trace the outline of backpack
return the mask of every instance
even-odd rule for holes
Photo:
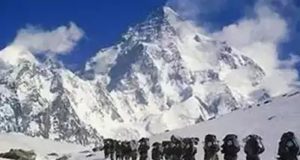
[[[143,138],[139,140],[139,144],[140,143],[138,147],[138,150],[141,154],[142,152],[145,153],[149,150],[150,147],[149,142],[149,138]]]
[[[246,143],[244,148],[244,152],[248,155],[255,156],[260,154],[264,152],[265,149],[262,142],[262,138],[260,136],[256,135],[251,135],[247,136],[244,140],[245,144]]]
[[[238,140],[238,136],[233,134],[228,134],[223,140],[224,144],[222,146],[222,153],[228,154],[231,155],[236,155],[240,150],[240,146]]]
[[[170,142],[177,143],[181,143],[183,140],[184,139],[178,136],[172,135],[170,139],[172,141]]]
[[[205,136],[204,147],[205,150],[208,150],[214,152],[218,152],[220,149],[219,143],[215,135],[209,134]]]
[[[287,156],[296,157],[299,153],[299,144],[296,137],[295,136],[293,132],[287,132],[283,134],[279,143],[279,147],[278,154],[280,156]]]

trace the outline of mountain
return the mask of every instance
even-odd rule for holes
[[[75,89],[80,90],[80,83],[86,83],[75,78],[77,77],[69,71],[59,67],[58,65],[49,59],[44,63],[39,63],[30,52],[17,47],[12,46],[1,51],[0,56],[0,60],[2,60],[2,65],[0,73],[0,128],[1,132],[20,132],[28,135],[52,139],[60,141],[65,141],[79,143],[85,145],[92,143],[97,143],[101,142],[101,138],[97,131],[84,122],[77,111],[81,109],[88,110],[88,105],[82,106],[76,97],[76,101],[74,96],[78,96]],[[5,57],[11,57],[8,62]],[[95,102],[95,104],[100,104],[100,102]],[[89,85],[82,85],[87,87]]]
[[[102,136],[123,139],[130,139],[142,136],[148,136],[170,130],[180,128],[223,115],[239,108],[245,107],[259,99],[264,99],[270,97],[259,85],[265,74],[263,70],[252,60],[236,49],[223,42],[217,41],[203,35],[200,29],[190,22],[183,19],[169,7],[163,7],[155,11],[143,22],[131,28],[122,37],[118,44],[101,50],[87,62],[84,72],[79,75],[72,72],[66,68],[54,58],[39,59],[24,47],[12,45],[0,51],[0,132],[20,132],[27,135],[41,137],[54,140],[71,142],[86,145],[97,143],[101,143]]]
[[[150,137],[150,143],[153,143],[157,141],[168,140],[171,135],[175,135],[185,137],[196,137],[200,138],[200,141],[204,141],[205,134],[215,134],[218,140],[220,140],[227,134],[233,133],[238,135],[241,146],[244,146],[243,138],[250,134],[257,134],[262,136],[264,145],[266,149],[264,153],[261,156],[262,159],[275,159],[277,152],[278,143],[281,136],[284,132],[293,131],[299,139],[300,135],[300,126],[299,124],[300,112],[299,108],[300,98],[299,92],[290,92],[292,93],[285,94],[278,97],[271,98],[261,103],[255,104],[251,107],[237,110],[231,113],[218,118],[180,129],[156,135]],[[56,159],[65,155],[71,160],[89,160],[102,159],[104,158],[103,151],[95,153],[91,151],[91,148],[63,143],[54,142],[37,138],[27,137],[23,135],[15,134],[9,133],[11,134],[0,134],[0,151],[1,153],[9,151],[12,148],[19,148],[27,150],[33,150],[37,155],[37,160],[52,159]],[[203,159],[203,143],[199,143],[197,150],[196,159]],[[239,159],[245,159],[245,156],[242,150],[238,154]],[[223,155],[219,152],[219,159],[223,160]],[[50,156],[49,153],[56,153],[57,156],[54,155]]]
[[[122,40],[118,44],[101,50],[87,63],[86,67],[87,77],[92,78],[94,82],[102,81],[119,108],[118,113],[126,120],[130,122],[137,122],[150,133],[156,133],[186,126],[220,115],[231,112],[233,110],[246,106],[253,101],[249,95],[254,91],[259,89],[258,85],[265,75],[264,71],[252,60],[244,55],[236,49],[223,42],[216,41],[203,35],[197,27],[188,21],[181,19],[179,15],[171,9],[167,7],[163,7],[154,12],[142,23],[130,28],[128,32],[122,36]]]

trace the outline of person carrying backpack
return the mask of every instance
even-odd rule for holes
[[[123,149],[122,142],[121,141],[117,141],[115,146],[116,152],[116,160],[123,160],[124,156],[123,155]]]
[[[172,149],[171,158],[173,160],[181,160],[182,158],[184,145],[183,140],[181,137],[179,137],[172,135],[170,141],[171,139],[171,149],[172,147],[171,151]]]
[[[224,155],[224,160],[237,160],[237,154],[240,150],[240,146],[238,140],[238,136],[234,134],[228,134],[228,136],[227,134],[223,140],[222,149],[221,151]]]
[[[137,152],[138,148],[138,142],[135,140],[131,140],[130,143],[130,156],[132,160],[137,160],[138,154]]]
[[[150,149],[149,142],[149,138],[142,138],[139,140],[139,144],[138,151],[140,156],[140,160],[147,160],[148,156],[148,150]]]
[[[195,160],[195,156],[197,153],[197,148],[194,146],[195,144],[194,140],[191,138],[187,138],[183,139],[184,146],[183,149],[182,159],[185,160]]]
[[[218,141],[216,136],[212,134],[209,134],[205,136],[204,141],[204,145],[203,150],[204,148],[204,160],[218,160],[219,158],[217,153],[221,150],[220,149],[219,141]]]
[[[278,154],[279,158],[277,159],[282,160],[298,160],[297,156],[300,154],[299,147],[299,143],[294,133],[289,131],[289,132],[284,133],[281,138],[279,144]]]
[[[112,139],[104,139],[104,147],[103,147],[105,158],[106,159],[111,158],[109,159],[114,160],[114,140]]]
[[[122,152],[123,156],[125,160],[129,160],[131,157],[132,149],[131,151],[130,141],[123,141],[122,144],[122,149],[123,147]]]
[[[158,142],[156,142],[152,144],[152,149],[151,154],[152,160],[162,160],[163,158],[163,151],[162,144]]]
[[[204,148],[204,160],[218,160],[218,156],[217,153],[220,149],[219,143],[215,135],[209,134],[205,136],[204,145],[203,150]]]
[[[260,160],[259,155],[259,154],[263,153],[265,149],[262,142],[262,138],[260,136],[254,134],[247,136],[244,140],[245,144],[246,143],[244,147],[244,151],[246,154],[246,160]]]
[[[171,141],[164,141],[162,142],[163,150],[163,156],[165,160],[170,160],[172,155],[172,146]]]

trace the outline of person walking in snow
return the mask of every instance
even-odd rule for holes
[[[238,136],[234,134],[228,134],[228,136],[227,134],[223,140],[223,143],[221,147],[222,149],[221,151],[224,155],[224,160],[237,160],[237,155],[240,150],[240,146],[238,140]]]
[[[259,155],[259,154],[263,153],[265,149],[264,146],[262,142],[262,138],[260,136],[253,134],[248,136],[244,139],[245,144],[246,143],[244,147],[244,151],[246,154],[246,160],[260,160]]]
[[[183,139],[184,146],[183,149],[182,159],[185,160],[195,160],[195,156],[197,153],[197,148],[193,145],[195,145],[195,142],[193,138],[187,138]]]
[[[123,155],[123,150],[122,141],[116,141],[115,148],[116,156],[116,160],[123,160],[124,156]]]
[[[216,137],[215,135],[209,134],[205,136],[204,145],[203,150],[204,148],[204,160],[218,160],[218,156],[217,153],[218,153],[220,149],[219,142]]]
[[[171,159],[174,160],[180,160],[182,159],[183,149],[183,145],[184,145],[182,141],[182,138],[181,137],[177,137],[173,135],[172,134],[171,139],[172,152],[171,156],[172,154]]]
[[[135,140],[131,140],[130,143],[130,153],[131,151],[130,155],[132,160],[137,160],[138,152],[137,154],[138,150],[137,152],[138,148],[138,142]]]
[[[164,141],[162,142],[163,150],[163,156],[165,160],[171,160],[172,152],[172,146],[171,141]]]
[[[129,160],[131,157],[131,152],[132,154],[131,150],[130,141],[123,141],[122,144],[122,149],[123,147],[122,152],[125,160]]]
[[[149,138],[142,138],[139,140],[139,144],[138,151],[140,156],[140,160],[147,160],[148,158],[148,150],[150,149],[149,142]]]
[[[281,138],[279,144],[278,154],[279,156],[278,160],[298,160],[297,156],[300,154],[299,143],[298,139],[297,138],[294,133],[289,131],[289,132],[284,133]]]
[[[114,142],[114,140],[112,139],[104,139],[104,147],[103,147],[105,159],[111,158],[109,159],[114,160],[114,145],[115,147]]]
[[[162,160],[163,158],[163,151],[162,144],[158,142],[156,142],[152,144],[152,149],[151,154],[152,160]]]

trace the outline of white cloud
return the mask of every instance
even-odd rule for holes
[[[266,76],[261,86],[269,90],[271,94],[276,95],[280,93],[288,91],[292,89],[297,82],[298,78],[298,73],[294,66],[295,64],[299,62],[299,57],[292,56],[290,60],[285,60],[283,61],[278,58],[279,54],[277,48],[280,43],[288,38],[288,26],[286,21],[276,13],[267,6],[263,4],[258,3],[254,9],[256,16],[251,18],[245,18],[233,24],[226,26],[220,31],[216,32],[212,34],[215,38],[226,41],[230,44],[236,47],[242,51],[247,56],[251,58],[260,66],[261,66],[266,73]]]
[[[50,54],[54,55],[59,54],[68,54],[75,47],[79,40],[83,37],[84,33],[77,25],[71,22],[68,26],[61,26],[57,28],[54,30],[46,31],[48,30],[42,30],[32,26],[30,26],[24,29],[20,29],[18,32],[16,37],[12,44],[13,45],[17,46],[21,46],[27,49],[33,53],[36,54]]]
[[[233,46],[244,52],[244,54],[252,59],[265,70],[266,76],[260,87],[265,88],[273,95],[274,95],[294,89],[296,85],[299,86],[298,77],[298,72],[295,68],[295,64],[299,63],[300,58],[290,53],[285,53],[285,55],[289,55],[291,59],[285,60],[279,59],[278,48],[283,41],[288,40],[288,35],[292,32],[291,19],[288,17],[282,17],[273,10],[275,7],[273,1],[267,0],[257,0],[254,7],[244,2],[250,2],[246,0],[209,0],[211,1],[203,0],[169,0],[168,5],[175,9],[180,15],[192,20],[196,21],[197,24],[201,24],[200,28],[207,31],[211,31],[214,27],[210,22],[199,22],[199,17],[205,18],[211,15],[221,14],[220,10],[229,5],[237,3],[238,7],[240,4],[240,9],[245,9],[245,17],[229,25],[225,26],[219,31],[214,31],[214,33],[205,33],[208,35],[220,40],[226,41]],[[284,7],[288,7],[295,10],[295,6],[292,0],[288,0],[286,1],[277,1]],[[244,4],[247,6],[242,6]]]

